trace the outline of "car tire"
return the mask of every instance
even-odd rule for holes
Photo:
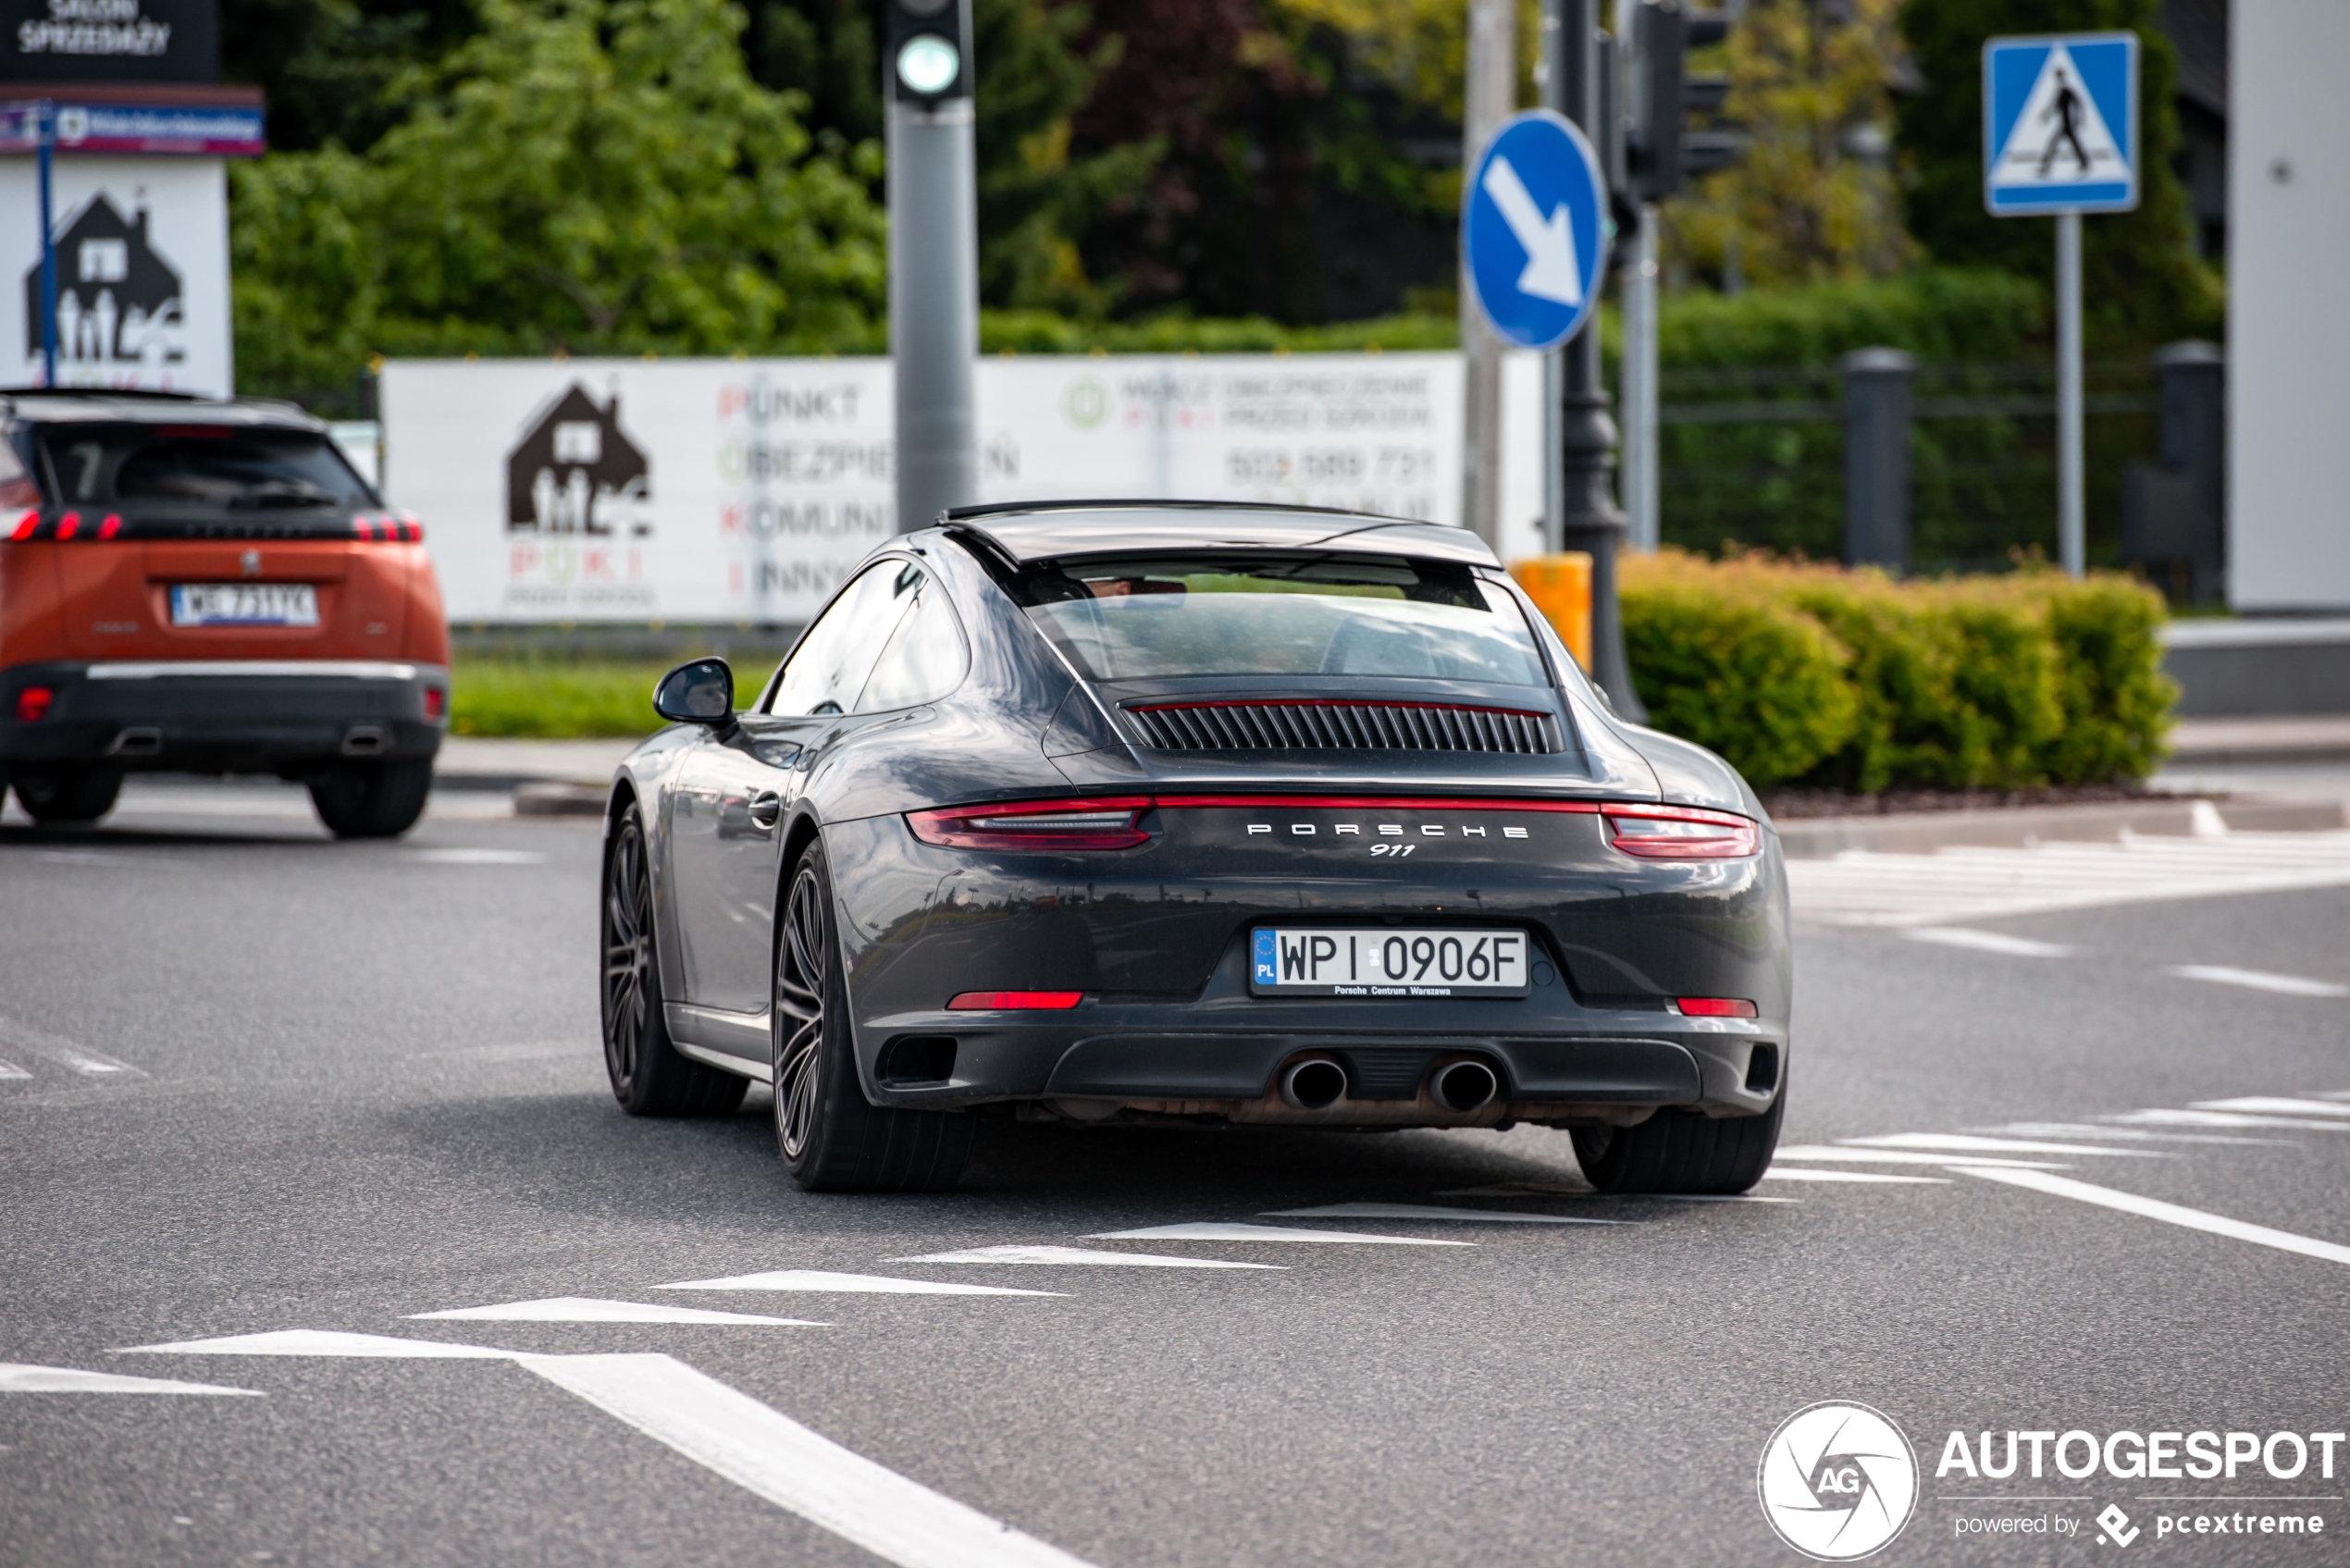
[[[1712,1117],[1691,1112],[1664,1109],[1632,1128],[1574,1129],[1571,1139],[1586,1179],[1602,1193],[1726,1195],[1745,1192],[1763,1176],[1775,1150],[1786,1095],[1784,1086],[1766,1112],[1749,1117]]]
[[[68,826],[93,823],[105,816],[115,806],[125,775],[118,769],[89,768],[16,773],[12,784],[20,806],[37,823]]]
[[[675,1050],[668,1031],[662,1004],[649,862],[640,813],[631,802],[606,846],[600,922],[602,968],[600,993],[606,1065],[616,1101],[631,1116],[714,1116],[731,1113],[739,1105],[749,1084],[745,1077],[691,1060]]]
[[[777,919],[773,1038],[775,1130],[779,1150],[796,1184],[810,1191],[927,1191],[951,1189],[959,1179],[971,1151],[977,1119],[969,1114],[916,1111],[872,1105],[864,1094],[855,1059],[828,866],[821,843],[812,840],[798,859],[786,882]]]
[[[427,759],[384,763],[346,765],[313,779],[308,785],[318,818],[339,838],[390,838],[404,833],[419,818],[429,796],[433,763]]]

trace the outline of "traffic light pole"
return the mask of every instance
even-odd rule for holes
[[[1616,591],[1616,553],[1626,525],[1611,495],[1617,432],[1602,390],[1599,321],[1596,312],[1581,331],[1559,350],[1558,397],[1551,412],[1552,447],[1558,453],[1560,501],[1555,525],[1562,549],[1588,551],[1592,561],[1591,675],[1621,716],[1637,722],[1647,718],[1629,676]],[[1545,59],[1543,87],[1546,105],[1565,116],[1597,144],[1605,131],[1599,122],[1602,103],[1596,0],[1543,0]]]
[[[891,0],[891,56],[885,60],[891,352],[895,375],[895,451],[898,531],[909,532],[932,525],[941,512],[979,500],[974,378],[979,342],[974,108],[971,90],[969,0]]]

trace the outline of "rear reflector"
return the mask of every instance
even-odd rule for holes
[[[948,1010],[1064,1010],[1075,1008],[1083,997],[1080,991],[1005,991],[1001,992],[968,992],[957,994],[947,1004]]]
[[[22,688],[18,692],[15,706],[15,716],[18,722],[29,723],[40,722],[46,717],[54,703],[55,690],[46,686],[35,685]]]
[[[1749,1019],[1758,1018],[1757,1006],[1750,1000],[1732,998],[1681,997],[1676,999],[1678,1009],[1684,1016]]]
[[[907,820],[914,835],[924,843],[961,848],[1035,851],[1125,849],[1148,842],[1149,835],[1138,826],[1139,816],[1153,804],[1146,796],[1020,802],[988,806],[951,808],[909,813]]]
[[[1759,826],[1752,820],[1731,813],[1692,808],[1610,803],[1602,808],[1615,849],[1639,858],[1682,860],[1748,858],[1760,853]]]
[[[423,705],[425,717],[428,720],[439,720],[445,712],[446,694],[439,688],[427,686],[424,692]]]

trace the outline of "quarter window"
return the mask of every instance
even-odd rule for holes
[[[968,666],[968,655],[952,610],[938,584],[925,580],[917,586],[913,602],[898,623],[865,685],[855,710],[878,713],[940,700],[959,685]]]

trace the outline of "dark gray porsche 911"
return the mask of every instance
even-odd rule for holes
[[[1569,1130],[1586,1175],[1603,1191],[1739,1192],[1760,1178],[1775,1145],[1787,1077],[1791,977],[1785,872],[1775,832],[1738,772],[1704,749],[1617,720],[1479,539],[1461,529],[1305,509],[1091,501],[966,509],[880,549],[841,588],[744,711],[724,661],[695,661],[664,677],[654,703],[674,722],[623,763],[609,803],[604,866],[602,1019],[614,1093],[631,1114],[715,1114],[736,1108],[749,1080],[772,1081],[782,1156],[805,1188],[909,1191],[952,1183],[981,1117],[1339,1127],[1501,1127],[1526,1120]]]

